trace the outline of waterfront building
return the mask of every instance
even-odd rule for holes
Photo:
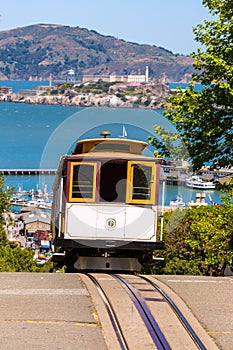
[[[40,212],[38,213],[30,212],[24,220],[25,230],[25,234],[26,232],[30,233],[34,233],[39,230],[44,231],[49,231],[50,229],[50,214],[45,212]]]
[[[82,78],[82,83],[89,82],[96,82],[101,79],[101,80],[109,82],[116,82],[131,83],[135,82],[136,83],[148,83],[149,81],[149,68],[150,67],[146,66],[145,74],[141,74],[137,75],[133,74],[129,75],[118,75],[114,74],[108,75],[83,75]]]
[[[37,93],[36,89],[21,89],[23,90],[19,90],[17,94],[20,96],[36,96],[37,94]]]
[[[13,93],[12,92],[12,88],[10,87],[4,86],[0,86],[0,94],[4,94],[5,95]]]
[[[189,167],[187,166],[177,165],[175,161],[167,161],[162,165],[161,169],[160,180],[161,182],[165,181],[167,183],[165,184],[176,185],[185,185],[185,181],[186,179],[189,175]]]

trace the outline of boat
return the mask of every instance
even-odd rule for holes
[[[52,202],[49,202],[43,199],[39,199],[41,198],[33,200],[28,201],[27,206],[34,207],[36,207],[46,209],[51,209],[52,207]]]
[[[123,126],[122,131],[122,135],[118,136],[122,138],[127,138],[127,131],[124,125]]]
[[[183,199],[181,195],[179,194],[177,195],[175,200],[170,201],[169,206],[173,208],[184,208],[185,206],[185,202],[183,202]]]
[[[215,188],[215,184],[211,181],[206,181],[202,180],[199,176],[193,176],[187,179],[186,179],[185,183],[186,187],[193,188],[193,189],[206,190],[214,190]]]
[[[218,206],[223,206],[223,204],[221,203],[217,203],[213,201],[211,196],[208,194],[208,195],[211,205]]]

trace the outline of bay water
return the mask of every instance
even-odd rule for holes
[[[104,129],[110,130],[112,137],[121,137],[123,125],[127,132],[127,138],[142,140],[147,142],[149,135],[154,136],[153,127],[155,124],[160,125],[166,129],[172,131],[174,127],[163,115],[163,111],[139,109],[105,108],[91,108],[75,107],[56,105],[36,105],[20,103],[5,103],[0,103],[0,123],[1,127],[0,148],[0,169],[56,169],[58,165],[60,157],[65,154],[70,154],[73,147],[77,140],[81,138],[95,137],[99,137],[99,133]],[[27,176],[19,175],[17,176],[5,176],[6,184],[11,187],[14,186],[23,190],[28,191],[32,189],[42,188],[46,185],[50,193],[54,179],[54,175]],[[165,205],[169,205],[170,200],[174,200],[177,194],[181,194],[185,202],[195,199],[196,191],[182,186],[166,186],[165,191]],[[9,82],[0,82],[0,85],[6,85],[12,87],[15,93],[20,89],[33,88],[39,85],[48,85],[48,82]],[[216,202],[220,203],[219,191],[210,191],[211,198]],[[148,155],[153,155],[153,149],[150,144],[145,154]],[[208,192],[205,200],[210,203]]]

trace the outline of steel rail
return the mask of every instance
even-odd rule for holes
[[[197,347],[198,348],[202,350],[207,350],[205,346],[200,339],[180,310],[170,297],[168,296],[166,292],[161,289],[156,283],[152,281],[148,278],[140,275],[140,277],[146,281],[154,287],[164,298],[168,303],[180,321],[183,326],[186,330],[194,342]]]
[[[137,309],[149,332],[153,341],[156,346],[158,350],[171,350],[171,348],[166,339],[164,335],[160,329],[144,300],[136,289],[122,277],[118,275],[113,275],[114,278],[118,280],[127,292]]]
[[[125,338],[119,321],[112,305],[104,290],[101,286],[97,279],[92,275],[88,273],[85,275],[88,276],[92,281],[95,285],[103,301],[108,314],[112,325],[116,335],[119,343],[122,350],[129,350],[129,348],[127,342]]]

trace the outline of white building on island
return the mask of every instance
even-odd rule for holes
[[[66,77],[66,81],[67,83],[71,82],[74,83],[76,79],[75,76],[75,71],[73,69],[69,69],[69,71],[67,73]]]
[[[134,82],[141,83],[148,83],[149,81],[149,68],[150,67],[146,66],[145,74],[139,75],[133,75],[135,74],[129,75],[117,75],[113,74],[109,75],[83,75],[82,79],[82,83],[89,82],[96,82],[101,79],[101,80],[109,82],[119,82],[130,83]]]

